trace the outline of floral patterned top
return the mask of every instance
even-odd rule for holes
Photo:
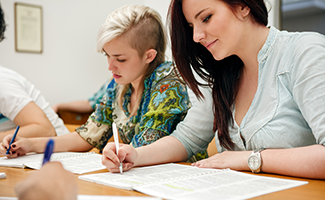
[[[118,129],[120,139],[126,144],[130,144],[134,147],[138,147],[152,143],[160,138],[171,134],[178,124],[185,116],[188,110],[191,106],[187,92],[185,83],[179,79],[176,69],[172,62],[166,62],[157,67],[150,77],[146,78],[144,82],[144,90],[140,104],[136,116],[130,116],[128,107],[130,103],[131,89],[127,91],[122,101],[123,103],[122,108],[118,105],[117,94],[119,85],[113,80],[109,85],[101,103],[96,105],[96,108],[89,118],[87,122],[76,130],[89,144],[102,150],[108,141],[112,136],[112,130],[111,125],[114,120]]]
[[[88,101],[91,106],[93,109],[94,111],[96,107],[96,105],[100,103],[102,98],[106,92],[108,86],[111,81],[111,79],[110,79],[106,81],[96,93],[92,96],[88,98]]]

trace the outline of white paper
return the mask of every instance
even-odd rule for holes
[[[215,170],[207,169],[202,169],[185,165],[173,164],[165,164],[163,165],[158,165],[146,167],[134,168],[121,174],[119,173],[109,173],[111,172],[93,174],[80,176],[77,178],[84,180],[114,187],[131,190],[135,187],[141,185],[154,183],[162,180],[171,179],[183,178],[187,176],[192,176],[200,174],[203,172],[207,173],[207,172],[211,171],[215,172]]]
[[[62,152],[60,153],[53,153],[51,157],[51,161],[60,161],[65,169],[73,173],[80,174],[91,172],[107,168],[101,164],[101,155],[93,152],[82,153],[68,152]],[[21,156],[14,158],[9,159],[5,157],[0,157],[0,166],[15,167],[23,168],[28,167],[34,169],[41,169],[44,155],[43,153],[41,154],[30,154],[25,156]]]
[[[16,158],[14,158],[0,157],[0,166],[8,167],[25,168],[25,167],[24,163],[29,162],[35,160],[39,160],[43,159],[43,154],[39,154],[31,153],[24,156],[20,156]]]
[[[6,174],[4,173],[0,173],[0,179],[5,179],[6,178]]]
[[[226,170],[206,169],[184,165],[174,164],[166,164],[160,165],[132,169],[129,171],[122,174],[102,173],[79,176],[79,179],[86,180],[106,185],[128,189],[133,189],[146,194],[166,199],[182,199],[186,200],[197,199],[246,199],[273,192],[306,184],[309,182],[265,177],[243,173],[227,169]]]

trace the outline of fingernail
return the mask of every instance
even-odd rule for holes
[[[13,144],[12,147],[15,148],[16,146],[17,145]]]

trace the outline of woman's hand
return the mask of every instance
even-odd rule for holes
[[[21,137],[16,137],[14,142],[11,144],[11,148],[8,154],[7,155],[6,154],[6,152],[9,147],[10,142],[13,135],[7,135],[3,140],[0,146],[0,153],[1,155],[5,155],[8,157],[9,158],[13,158],[24,155],[29,152],[30,152],[32,148],[32,144],[29,140],[29,139]]]
[[[192,164],[192,166],[195,166],[203,168],[211,168],[222,169],[229,168],[235,170],[245,170],[249,171],[250,170],[247,164],[248,157],[250,156],[251,152],[252,151],[224,151],[226,152],[219,153],[212,156],[206,159],[197,162]]]
[[[103,150],[102,163],[110,172],[119,172],[119,167],[121,162],[123,166],[123,171],[127,171],[131,169],[133,167],[136,160],[138,156],[137,151],[131,145],[121,144],[120,143],[120,147],[118,151],[118,157],[116,154],[116,150],[115,143],[111,142],[107,144]]]

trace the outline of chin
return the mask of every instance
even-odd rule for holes
[[[119,79],[114,78],[116,83],[120,85],[124,85],[125,83],[124,82],[119,80]]]
[[[225,58],[226,57],[221,55],[221,54],[214,51],[210,51],[211,55],[213,56],[215,60],[219,61]]]
[[[226,54],[221,52],[222,53],[218,52],[219,53],[215,52],[211,52],[211,53],[215,60],[219,61],[224,59],[230,56],[231,55]]]
[[[217,55],[218,56],[213,55],[214,59],[218,61],[222,60],[226,57],[225,56],[221,56]]]

